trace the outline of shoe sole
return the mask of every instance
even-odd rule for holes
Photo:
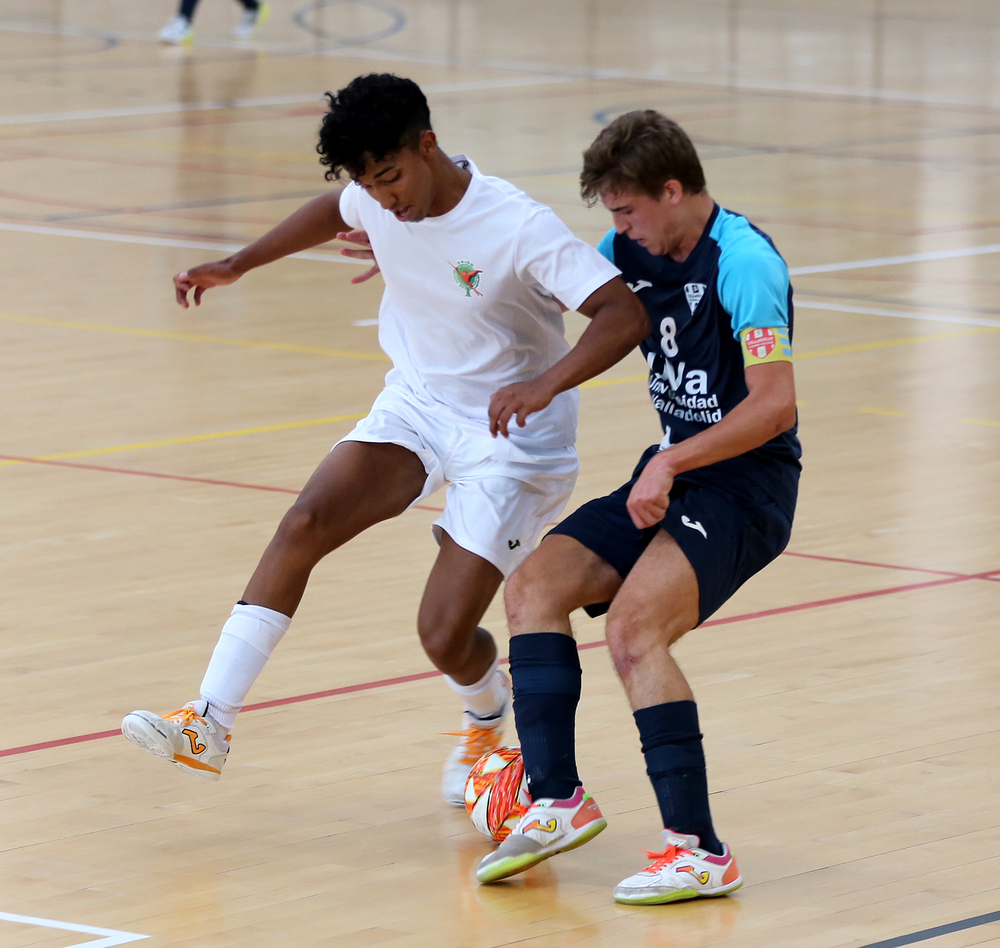
[[[509,857],[490,864],[482,870],[477,870],[477,880],[482,884],[488,884],[522,872],[555,855],[573,850],[587,843],[607,827],[607,821],[602,818],[588,824],[566,841],[546,847],[536,853],[526,853],[516,857]]]
[[[704,890],[700,891],[691,889],[670,890],[666,893],[632,898],[615,894],[615,902],[623,904],[642,905],[667,904],[672,902],[702,898],[714,898],[726,895],[740,888],[743,883],[742,876],[732,883],[712,890]]]
[[[149,753],[167,760],[189,775],[217,781],[221,776],[221,772],[202,763],[189,758],[177,758],[174,753],[172,743],[167,735],[160,731],[154,721],[137,712],[132,712],[123,719],[121,727],[122,733],[130,742]]]

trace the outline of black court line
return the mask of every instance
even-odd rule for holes
[[[952,933],[978,927],[1000,921],[1000,911],[977,916],[913,933],[861,946],[861,948],[898,948]]]

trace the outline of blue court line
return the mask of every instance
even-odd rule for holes
[[[344,46],[364,46],[387,38],[404,30],[407,24],[407,18],[401,11],[379,0],[314,0],[309,4],[295,11],[292,18],[295,24],[315,37]],[[381,30],[365,35],[350,37],[336,35],[312,24],[306,18],[320,9],[344,4],[351,4],[375,10],[388,16],[391,21],[389,26]]]
[[[1000,921],[1000,911],[997,911],[905,935],[862,946],[860,948],[898,948],[952,933],[977,927]]]

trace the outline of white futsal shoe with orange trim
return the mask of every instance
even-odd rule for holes
[[[205,779],[218,780],[230,748],[230,736],[222,726],[207,714],[208,703],[203,698],[189,703],[180,709],[162,716],[143,710],[134,711],[124,717],[122,724],[122,733],[131,742],[142,749],[172,762],[185,772]]]
[[[466,803],[465,790],[469,775],[474,764],[482,757],[500,746],[506,721],[511,707],[511,685],[509,677],[503,671],[498,670],[505,697],[500,710],[494,718],[482,719],[465,710],[462,719],[463,729],[459,732],[444,732],[451,736],[459,737],[459,741],[444,764],[441,787],[443,799],[451,805],[465,807]]]
[[[614,888],[615,902],[630,904],[660,904],[696,898],[721,896],[738,889],[744,882],[727,844],[723,843],[723,855],[716,855],[699,848],[699,836],[679,834],[667,829],[663,830],[664,852],[647,854],[653,861],[647,868],[624,880]]]

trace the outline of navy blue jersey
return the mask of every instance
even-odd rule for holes
[[[650,315],[651,333],[640,346],[650,368],[649,390],[664,431],[663,447],[683,441],[714,424],[748,395],[744,371],[745,364],[791,357],[792,295],[787,268],[769,237],[740,216],[716,205],[700,240],[683,264],[665,256],[654,256],[626,236],[610,231],[597,248],[617,266]],[[794,427],[746,454],[711,465],[712,470],[725,473],[734,491],[749,478],[780,504],[794,503],[802,453]],[[697,481],[696,470],[684,476]]]

